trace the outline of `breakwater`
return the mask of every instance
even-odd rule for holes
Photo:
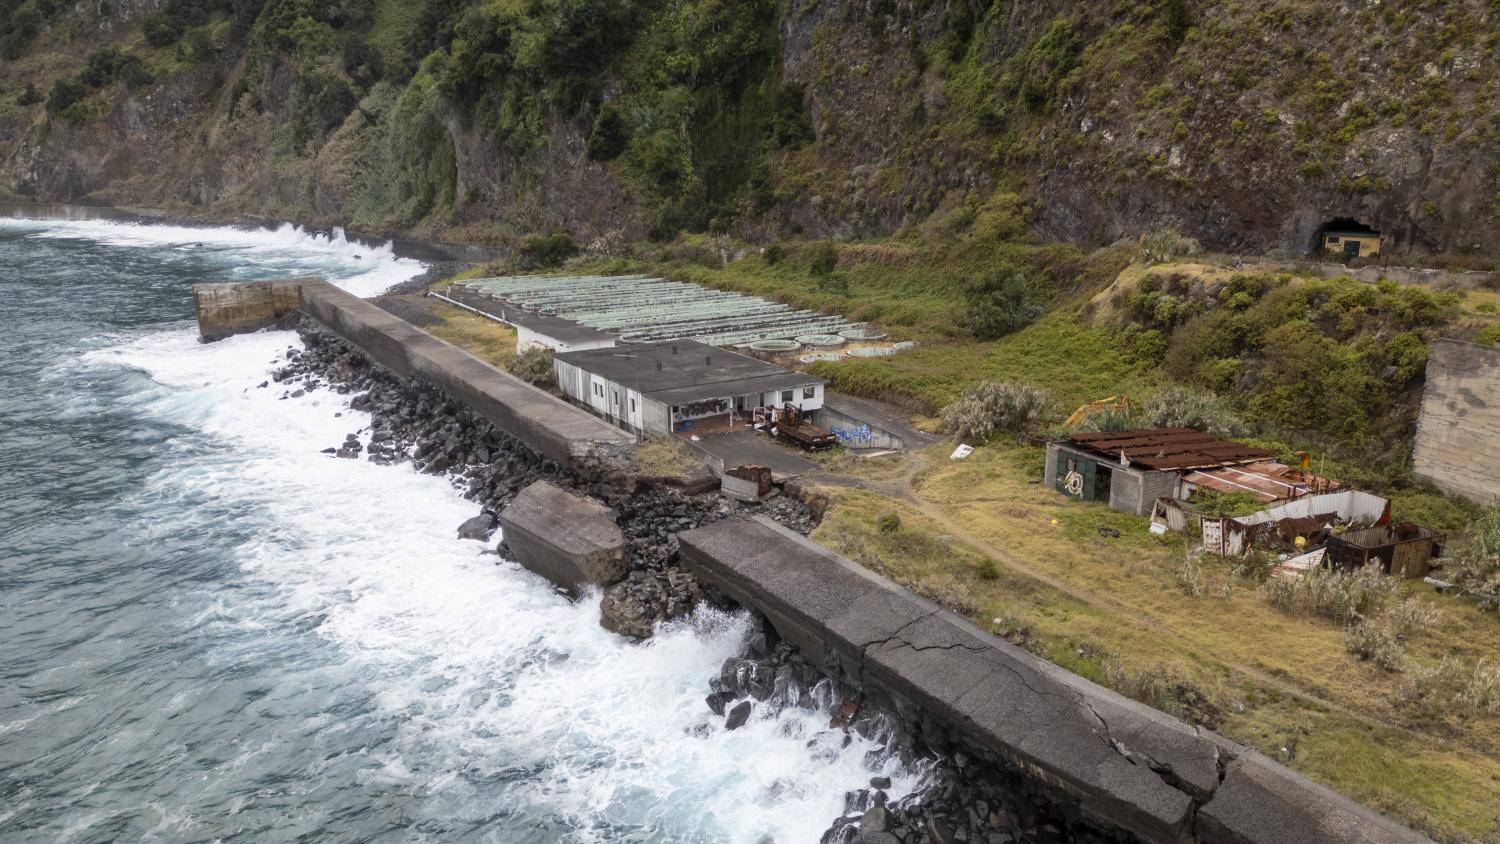
[[[1278,842],[1419,842],[1426,839],[1243,748],[1098,687],[990,636],[981,630],[764,517],[763,506],[731,502],[718,495],[643,497],[618,473],[594,471],[614,448],[585,439],[580,450],[568,439],[576,419],[519,419],[510,384],[497,389],[453,348],[355,298],[304,285],[300,309],[320,326],[308,336],[308,349],[279,381],[326,379],[375,407],[368,447],[357,432],[330,452],[388,462],[412,459],[422,471],[450,473],[484,508],[483,532],[537,479],[570,486],[600,503],[547,496],[555,523],[598,519],[600,504],[612,510],[626,548],[597,583],[633,601],[632,586],[648,582],[668,595],[663,607],[638,605],[631,618],[640,634],[665,618],[681,617],[702,599],[743,604],[766,618],[761,634],[710,681],[705,705],[731,730],[741,728],[759,707],[824,710],[850,730],[880,740],[883,752],[932,771],[925,788],[892,801],[880,776],[853,792],[823,838],[829,842],[1023,841]],[[783,522],[810,529],[810,514],[794,506],[776,513]],[[589,555],[571,539],[556,542],[560,554]],[[545,544],[547,530],[537,530],[527,541]],[[508,456],[497,470],[491,446]]]

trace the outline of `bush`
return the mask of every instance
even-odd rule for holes
[[[1384,574],[1378,566],[1373,565],[1351,571],[1336,571],[1324,568],[1315,569],[1300,576],[1272,577],[1260,589],[1272,604],[1290,613],[1320,616],[1345,624],[1370,615],[1393,595],[1398,585],[1396,580]]]
[[[999,567],[993,559],[985,558],[979,564],[977,570],[977,575],[981,580],[988,581],[993,581],[998,579],[1000,575]]]
[[[601,161],[613,160],[623,153],[630,139],[630,130],[619,107],[612,103],[606,103],[600,110],[587,143],[586,154],[590,160]]]
[[[886,534],[893,534],[900,530],[902,523],[900,516],[895,513],[887,513],[880,516],[877,521],[877,527],[880,532]]]
[[[1477,343],[1494,346],[1500,346],[1500,324],[1493,324],[1485,327],[1476,333],[1473,340]]]
[[[1460,712],[1478,715],[1500,715],[1500,669],[1483,660],[1469,666],[1452,655],[1447,655],[1436,665],[1413,666],[1395,689],[1394,702],[1398,705],[1414,708],[1428,717],[1438,717]]]
[[[555,373],[552,350],[542,347],[530,347],[516,357],[507,365],[507,369],[514,375],[534,385],[547,386],[555,383]]]
[[[1366,619],[1349,627],[1346,631],[1346,651],[1366,661],[1371,661],[1386,671],[1395,672],[1400,670],[1404,649],[1396,633],[1390,625],[1374,620]]]
[[[1464,533],[1461,545],[1445,566],[1458,584],[1483,596],[1486,601],[1491,602],[1500,594],[1500,508],[1491,508],[1470,522]]]
[[[1196,256],[1202,252],[1201,245],[1194,239],[1182,236],[1175,228],[1168,228],[1141,235],[1138,241],[1142,251],[1142,259],[1148,263],[1166,263],[1178,258]]]
[[[136,55],[130,54],[122,57],[116,71],[116,76],[124,85],[133,90],[152,84],[155,80],[153,75],[142,60]]]
[[[1032,303],[1025,277],[1017,271],[1008,268],[996,271],[971,284],[967,296],[969,309],[968,322],[976,337],[982,340],[997,339],[1027,326],[1041,314],[1041,308]]]
[[[89,54],[84,68],[80,73],[80,80],[90,88],[98,88],[106,86],[113,82],[123,57],[119,50],[114,47],[108,47]]]
[[[75,77],[65,77],[55,81],[48,96],[46,106],[48,113],[55,116],[60,114],[75,104],[83,100],[88,95],[88,90],[84,83]]]
[[[824,277],[831,275],[837,266],[838,254],[835,244],[831,241],[822,241],[814,248],[809,266],[809,271],[813,276]]]
[[[17,104],[24,107],[28,107],[43,102],[44,98],[36,88],[33,83],[28,82],[25,87],[16,99]]]
[[[564,232],[555,232],[548,235],[534,235],[524,238],[517,254],[523,269],[535,269],[560,266],[563,262],[579,253],[580,249],[570,235]]]
[[[786,256],[786,250],[784,246],[779,243],[773,243],[765,247],[762,256],[765,263],[773,266],[781,262]]]
[[[1245,436],[1249,429],[1217,396],[1211,393],[1174,385],[1167,388],[1140,406],[1134,416],[1138,427],[1189,427],[1222,437]]]
[[[1002,433],[1024,436],[1037,430],[1053,415],[1055,403],[1050,393],[1024,384],[996,382],[984,382],[969,391],[955,403],[944,410],[942,416],[945,428],[956,440],[980,443],[988,441]]]

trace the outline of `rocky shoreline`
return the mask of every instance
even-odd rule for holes
[[[702,602],[725,603],[677,564],[677,533],[733,515],[763,514],[804,535],[817,526],[817,512],[799,499],[784,495],[757,503],[740,502],[713,491],[697,494],[563,465],[543,457],[428,384],[406,382],[375,366],[335,335],[304,319],[298,328],[303,346],[287,348],[282,365],[261,388],[281,390],[281,399],[294,400],[321,386],[350,397],[350,409],[371,413],[370,426],[348,432],[344,441],[322,449],[335,459],[365,459],[382,466],[410,462],[417,471],[444,476],[482,511],[456,529],[466,538],[487,539],[496,528],[500,511],[531,483],[544,479],[588,496],[608,507],[627,540],[628,577],[606,590],[601,602],[601,625],[624,635],[646,639],[658,623],[688,615]],[[908,768],[924,771],[922,788],[895,801],[888,797],[889,780],[881,777],[847,794],[843,810],[819,840],[825,844],[1009,844],[1013,842],[1116,841],[1058,813],[1057,805],[998,760],[980,760],[958,749],[920,745],[915,736],[931,739],[932,731],[906,721],[886,702],[866,698],[857,687],[809,662],[758,616],[759,628],[742,654],[726,661],[718,675],[709,680],[705,705],[734,730],[751,718],[792,706],[830,713],[831,725],[879,743],[871,768],[893,754]],[[506,554],[503,541],[492,553]]]

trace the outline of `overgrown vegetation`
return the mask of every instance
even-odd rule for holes
[[[1487,604],[1492,606],[1500,602],[1500,508],[1491,508],[1473,520],[1466,529],[1457,550],[1445,561],[1445,570],[1459,584],[1475,593]]]
[[[956,440],[974,443],[985,443],[1002,434],[1022,436],[1034,432],[1043,425],[1054,411],[1055,399],[1045,391],[1023,384],[984,382],[968,392],[958,401],[944,410],[943,421],[946,429]]]

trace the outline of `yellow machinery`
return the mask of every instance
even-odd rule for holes
[[[1064,427],[1069,428],[1075,427],[1088,417],[1096,413],[1108,410],[1115,410],[1128,415],[1131,408],[1131,401],[1128,395],[1120,395],[1112,396],[1086,404],[1078,408],[1064,423]]]

